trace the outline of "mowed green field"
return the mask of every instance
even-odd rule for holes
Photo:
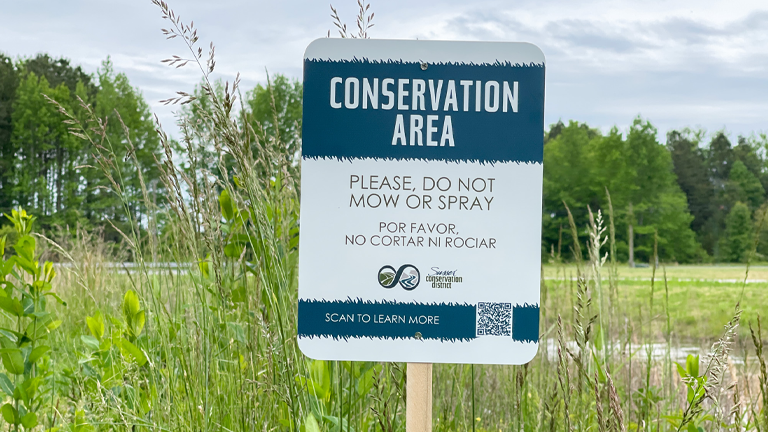
[[[656,271],[656,278],[663,278],[663,272],[666,271],[667,279],[725,280],[744,281],[747,269],[746,265],[740,264],[694,265],[661,265]],[[623,263],[617,266],[619,278],[624,279],[634,279],[645,278],[650,279],[653,275],[653,268],[649,266],[630,268],[627,264]],[[563,272],[576,274],[576,264],[558,265],[544,264],[544,275],[547,279],[562,275]],[[768,282],[768,264],[756,264],[749,267],[748,282]],[[607,271],[608,263],[603,270]]]
[[[714,340],[721,336],[723,327],[734,315],[735,306],[739,301],[742,311],[742,324],[740,334],[746,336],[749,332],[749,322],[754,325],[758,312],[764,321],[768,315],[768,265],[758,265],[750,266],[746,285],[744,281],[747,269],[745,265],[686,265],[660,266],[654,274],[652,267],[630,268],[624,263],[617,267],[618,277],[615,292],[618,301],[614,303],[618,313],[628,317],[631,322],[647,322],[652,318],[656,338],[661,338],[666,330],[668,309],[671,334],[682,341],[701,341]],[[548,296],[544,306],[561,312],[570,300],[577,273],[576,265],[547,265],[542,268],[545,284],[543,295]],[[602,269],[604,290],[610,286],[608,266]],[[653,300],[653,313],[649,313],[651,306]],[[573,283],[566,283],[572,279]]]

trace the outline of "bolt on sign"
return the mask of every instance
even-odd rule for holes
[[[306,355],[316,359],[440,363],[524,364],[535,356],[539,339],[540,251],[543,169],[544,53],[528,43],[321,39],[312,42],[305,51],[298,329],[299,346]]]

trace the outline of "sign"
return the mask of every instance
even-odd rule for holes
[[[525,364],[535,356],[538,346],[543,160],[544,55],[536,46],[525,43],[320,39],[309,44],[304,57],[304,79],[298,327],[299,348],[311,358],[334,360],[496,364]]]

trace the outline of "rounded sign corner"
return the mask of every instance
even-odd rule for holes
[[[525,354],[522,359],[520,364],[525,364],[530,362],[534,360],[538,354],[540,347],[540,343],[538,342],[528,343],[528,347],[526,347]]]
[[[304,338],[298,337],[298,345],[300,350],[303,355],[313,360],[328,360],[323,358],[312,351],[314,347],[310,344],[308,344],[309,341]]]
[[[520,42],[520,44],[523,44],[529,46],[536,56],[540,57],[540,61],[535,61],[535,63],[540,63],[546,67],[546,57],[542,49],[537,45],[533,43],[527,42]]]
[[[304,60],[311,59],[317,59],[321,58],[320,51],[322,51],[324,45],[328,44],[333,39],[326,37],[318,38],[309,43],[306,48],[304,54]]]

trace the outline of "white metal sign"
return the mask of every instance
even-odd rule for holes
[[[318,39],[307,48],[304,61],[304,98],[298,328],[299,346],[307,356],[318,359],[495,364],[523,364],[533,359],[538,347],[544,91],[545,62],[542,52],[532,44],[516,43]]]

